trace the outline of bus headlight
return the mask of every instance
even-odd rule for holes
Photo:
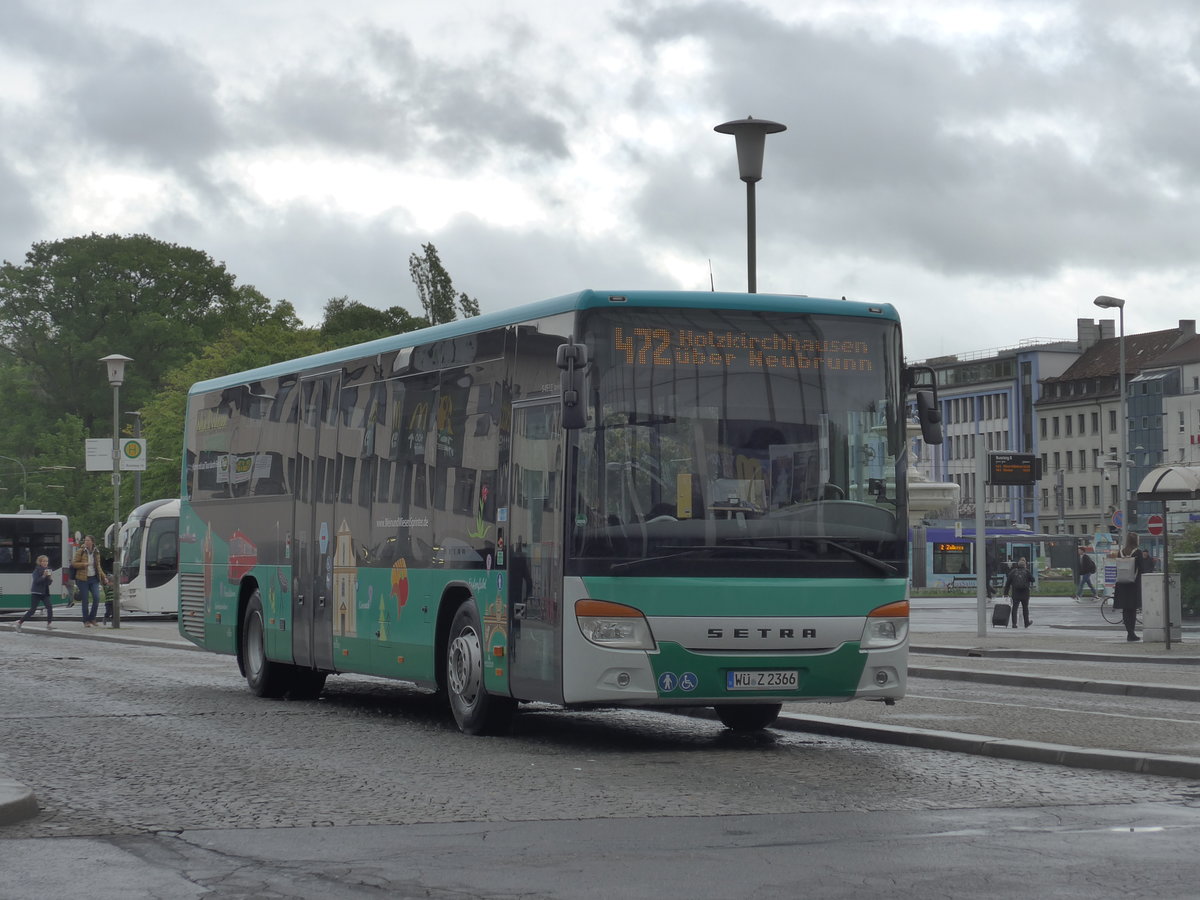
[[[869,613],[860,642],[861,649],[881,649],[895,646],[901,643],[907,638],[909,622],[909,601],[900,601],[876,608]]]
[[[590,642],[607,648],[651,650],[655,649],[655,643],[648,623],[642,613],[633,607],[601,600],[584,599],[576,602],[575,607],[576,620],[584,637]]]

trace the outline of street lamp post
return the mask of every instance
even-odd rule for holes
[[[0,458],[14,462],[21,468],[22,474],[22,510],[26,507],[28,502],[27,497],[27,473],[25,467],[21,461],[15,458],[4,456],[0,456]]]
[[[126,362],[132,362],[131,358],[118,354],[113,354],[100,360],[106,367],[108,380],[113,389],[112,481],[113,487],[113,560],[110,574],[113,590],[112,628],[120,629],[120,616],[119,537],[121,524],[120,513],[120,428],[119,389],[124,379],[124,370]]]
[[[715,126],[714,131],[735,136],[740,178],[747,185],[747,273],[749,293],[756,293],[756,224],[755,183],[761,179],[766,135],[786,130],[786,126],[776,122],[748,117],[743,120],[734,120]]]
[[[1120,501],[1118,506],[1121,516],[1121,524],[1119,530],[1121,547],[1124,547],[1129,525],[1128,494],[1128,464],[1126,444],[1128,427],[1126,403],[1126,364],[1124,319],[1123,312],[1125,303],[1124,299],[1101,295],[1093,301],[1096,306],[1105,309],[1117,308],[1119,313],[1119,418],[1118,441],[1118,490]]]

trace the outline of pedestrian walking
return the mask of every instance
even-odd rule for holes
[[[50,589],[53,577],[52,571],[49,567],[49,558],[45,555],[37,557],[35,569],[32,574],[30,609],[16,622],[15,629],[17,633],[21,631],[22,624],[32,618],[39,604],[45,604],[47,619],[47,629],[52,631],[53,610],[50,598]]]
[[[1011,627],[1015,629],[1018,625],[1018,616],[1019,610],[1023,610],[1024,625],[1027,629],[1032,624],[1029,608],[1029,601],[1034,582],[1033,572],[1029,570],[1026,559],[1022,556],[1010,570],[1004,586],[1004,595],[1012,598]]]
[[[1097,571],[1095,560],[1091,554],[1086,552],[1082,545],[1078,549],[1078,576],[1074,599],[1076,603],[1086,602],[1083,596],[1085,584],[1091,592],[1091,600],[1098,600],[1098,593],[1091,578]]]
[[[99,604],[102,584],[107,585],[109,580],[104,570],[101,558],[92,535],[86,535],[82,545],[77,549],[72,562],[72,566],[77,587],[84,627],[97,627],[96,616]]]
[[[1139,536],[1133,532],[1129,532],[1119,554],[1117,561],[1117,578],[1114,586],[1113,603],[1114,609],[1121,610],[1123,623],[1127,633],[1127,641],[1131,642],[1140,640],[1135,631],[1137,612],[1142,608],[1141,573],[1152,570],[1152,563],[1147,554],[1139,551]]]

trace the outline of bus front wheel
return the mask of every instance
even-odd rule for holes
[[[449,703],[457,725],[464,734],[489,735],[508,733],[516,710],[516,700],[488,693],[483,683],[483,640],[477,608],[474,599],[468,599],[461,604],[455,614],[448,638],[446,658],[446,684]]]
[[[782,704],[755,704],[751,705],[721,705],[715,706],[715,710],[721,722],[729,729],[740,732],[757,731],[770,726],[775,722],[782,709]]]
[[[265,647],[265,632],[264,619],[260,595],[257,591],[250,598],[243,622],[242,652],[246,679],[252,693],[259,697],[276,698],[281,697],[287,689],[287,666],[273,662],[267,658]]]

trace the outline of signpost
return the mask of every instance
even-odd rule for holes
[[[85,439],[85,461],[86,471],[113,471],[112,439],[108,438],[100,439]],[[120,438],[119,471],[131,471],[138,472],[146,470],[146,439],[130,438]]]

